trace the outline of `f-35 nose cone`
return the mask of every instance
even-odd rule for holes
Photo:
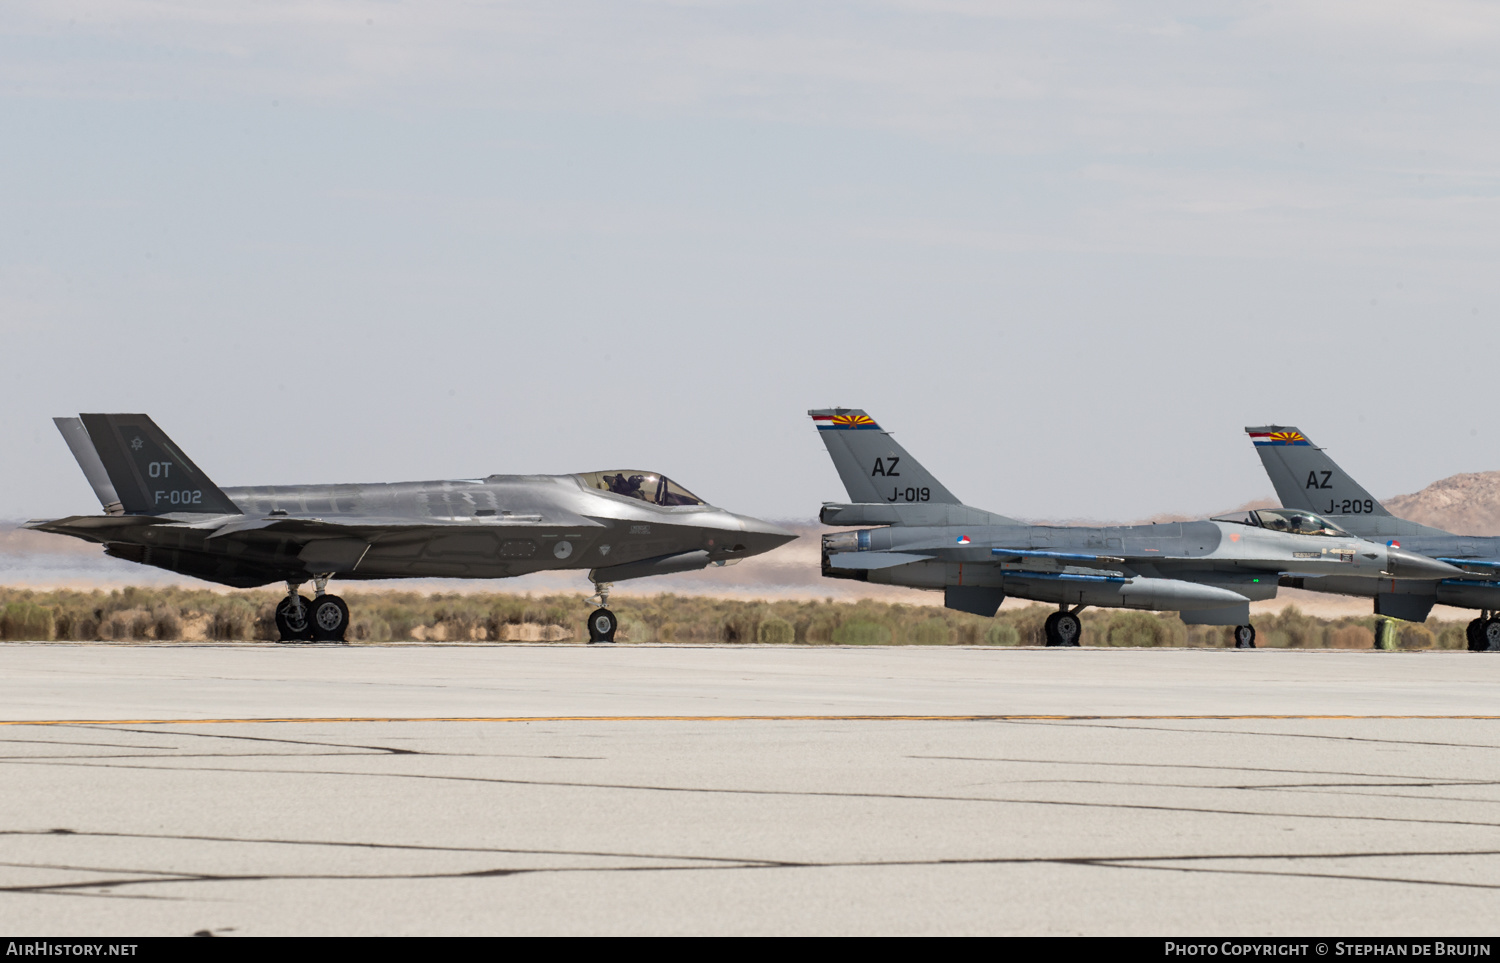
[[[1459,568],[1437,559],[1392,547],[1387,550],[1386,572],[1393,577],[1408,579],[1434,579],[1472,577]]]
[[[798,538],[795,533],[768,522],[748,516],[739,515],[735,516],[743,526],[741,532],[735,534],[745,546],[745,556],[762,554]]]

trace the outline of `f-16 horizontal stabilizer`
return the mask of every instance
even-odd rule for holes
[[[125,513],[133,515],[157,515],[184,513],[220,515],[240,513],[240,509],[144,414],[81,414],[80,420]],[[73,442],[66,428],[60,425],[72,448]]]

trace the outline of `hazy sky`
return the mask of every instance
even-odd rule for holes
[[[168,0],[6,0],[0,17],[0,518],[95,512],[98,506],[48,418],[83,411],[148,411],[219,484],[388,480],[640,467],[662,470],[718,505],[771,517],[806,517],[844,494],[804,411],[831,404],[865,407],[966,501],[1020,516],[1120,518],[1227,507],[1271,491],[1240,428],[1269,421],[1299,424],[1379,496],[1407,492],[1453,472],[1500,469],[1495,398],[1500,337],[1500,5],[1458,2],[1065,3],[891,2],[179,2]]]

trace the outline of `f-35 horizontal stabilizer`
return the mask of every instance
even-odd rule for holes
[[[240,513],[240,509],[144,414],[81,414],[80,419],[117,495],[125,513],[133,515],[159,515],[181,513],[219,515]]]

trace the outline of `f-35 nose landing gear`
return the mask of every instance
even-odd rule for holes
[[[618,625],[617,616],[607,608],[610,583],[595,582],[596,594],[585,601],[592,602],[597,601],[598,608],[588,616],[587,626],[589,635],[589,644],[606,643],[613,643]]]

